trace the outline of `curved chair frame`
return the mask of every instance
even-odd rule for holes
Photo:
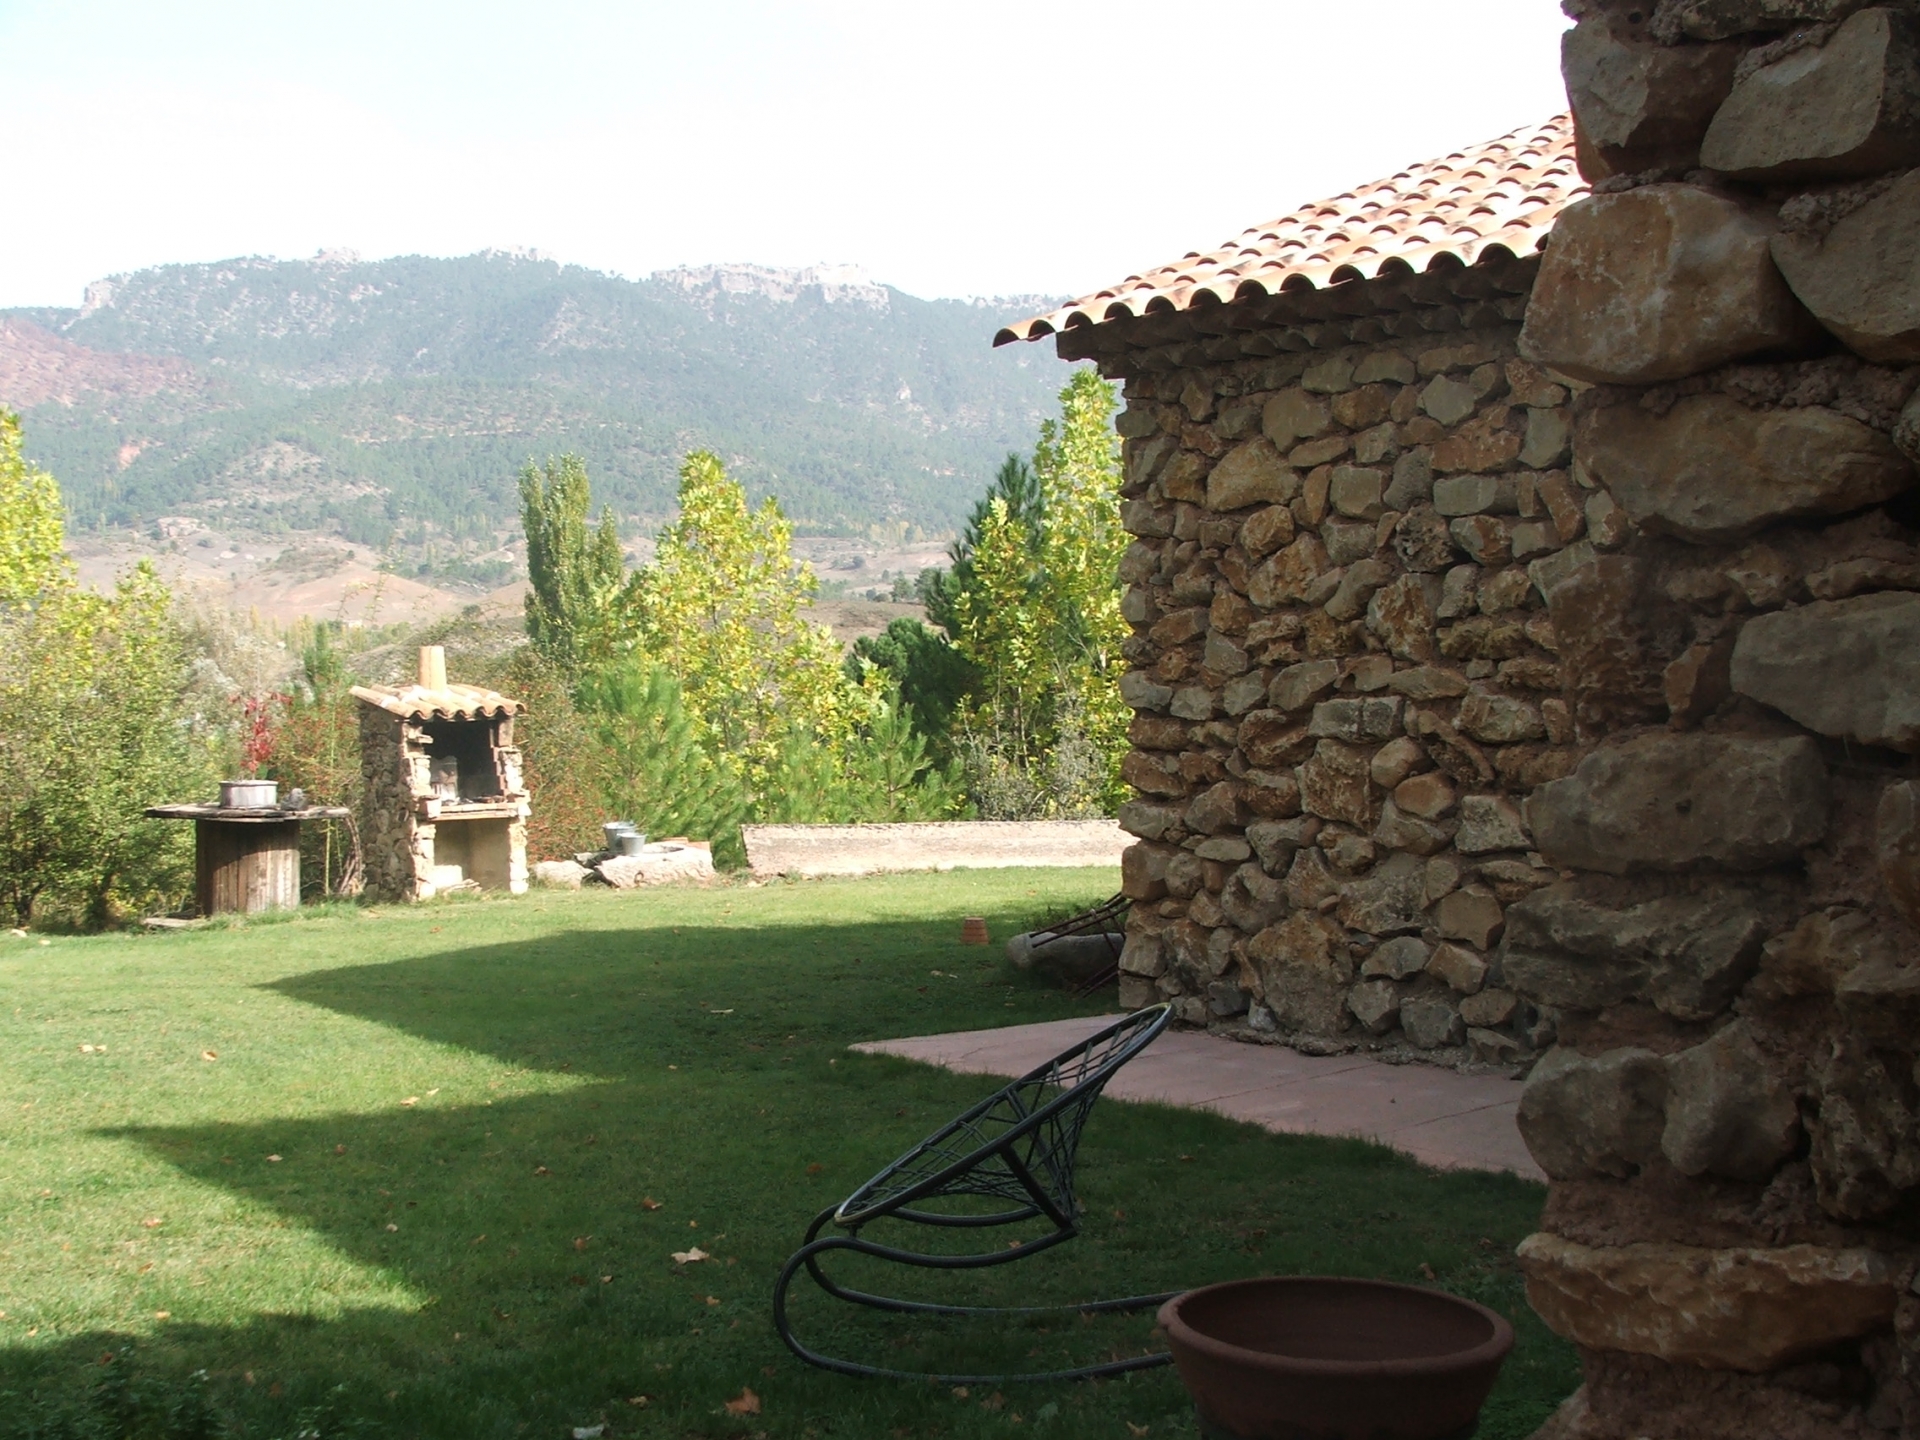
[[[1003,1087],[887,1166],[840,1203],[815,1217],[799,1250],[787,1261],[774,1288],[773,1316],[780,1338],[801,1361],[842,1374],[972,1384],[1079,1379],[1112,1375],[1169,1363],[1171,1355],[1160,1353],[1071,1369],[1021,1374],[970,1374],[906,1371],[827,1356],[810,1348],[795,1335],[786,1310],[789,1287],[802,1270],[826,1293],[845,1302],[898,1313],[981,1317],[1130,1312],[1156,1307],[1179,1291],[1067,1305],[1006,1307],[943,1305],[872,1294],[840,1285],[825,1273],[819,1260],[829,1252],[848,1251],[910,1266],[943,1270],[979,1269],[1015,1262],[1071,1239],[1078,1233],[1073,1175],[1078,1142],[1092,1105],[1115,1073],[1156,1039],[1171,1020],[1171,1006],[1161,1004],[1132,1014]],[[1052,1231],[1008,1247],[965,1254],[938,1254],[880,1244],[861,1237],[861,1228],[882,1218],[953,1230],[998,1227],[1038,1218],[1051,1222]],[[925,1202],[958,1195],[1001,1201],[1008,1207],[983,1214],[945,1213],[916,1208]],[[829,1223],[843,1232],[821,1237]]]

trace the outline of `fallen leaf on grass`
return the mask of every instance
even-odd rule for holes
[[[170,1311],[164,1310],[159,1310],[154,1313],[157,1320],[165,1320],[170,1319]]]
[[[347,1152],[347,1147],[343,1144],[336,1144],[334,1151],[335,1155],[345,1155]]]
[[[1418,1267],[1423,1277],[1429,1281],[1437,1279],[1436,1273],[1430,1263],[1422,1262]]]
[[[757,1394],[749,1387],[744,1387],[739,1396],[724,1403],[724,1407],[728,1413],[736,1415],[758,1415],[761,1411],[761,1401]]]
[[[571,1433],[574,1440],[597,1440],[604,1434],[606,1427],[603,1423],[591,1426],[574,1426]]]
[[[476,1246],[484,1242],[488,1238],[486,1234],[482,1234],[474,1238],[471,1244]]]
[[[278,1154],[269,1154],[266,1158],[269,1163],[278,1163],[282,1161],[283,1157]]]
[[[686,1264],[704,1261],[710,1258],[708,1254],[696,1247],[689,1250],[678,1252],[672,1252],[672,1259],[677,1264]]]
[[[209,1049],[202,1052],[200,1058],[204,1061],[210,1062],[217,1061],[218,1055],[216,1051]]]
[[[708,1306],[713,1307],[719,1306],[722,1302],[717,1297],[707,1296],[704,1301]]]
[[[404,1107],[409,1107],[417,1105],[419,1101],[419,1096],[408,1096],[399,1103]]]
[[[542,1165],[536,1167],[534,1173],[537,1176],[547,1176],[551,1174],[547,1166]]]
[[[650,1211],[656,1211],[663,1208],[662,1203],[655,1200],[651,1197],[643,1197],[640,1203],[643,1209]]]
[[[970,1394],[968,1387],[964,1386],[953,1387],[952,1393],[955,1399],[965,1400],[969,1398]]]
[[[808,1163],[805,1173],[809,1175],[817,1175],[824,1171],[824,1165],[818,1162]]]
[[[1130,1421],[1126,1422],[1126,1425],[1128,1430],[1133,1437],[1145,1437],[1149,1432],[1150,1427],[1145,1425],[1137,1425]]]
[[[587,1248],[592,1236],[580,1236],[573,1239],[572,1244],[573,1248],[577,1251],[583,1251]]]
[[[650,1404],[650,1397],[644,1394],[629,1397],[626,1403],[633,1407],[644,1408]]]
[[[385,1228],[389,1233],[397,1233],[399,1229],[398,1225],[395,1223],[388,1223]]]
[[[141,1222],[144,1228],[157,1228],[163,1224],[163,1220],[158,1217],[148,1217]]]

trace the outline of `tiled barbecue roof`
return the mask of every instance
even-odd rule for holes
[[[353,687],[351,693],[360,700],[407,719],[470,719],[482,716],[513,715],[521,709],[521,703],[490,690],[461,684],[447,684],[444,688],[432,689],[413,684],[402,687]]]
[[[1587,191],[1575,165],[1571,118],[1561,115],[1480,145],[1423,163],[1340,196],[1308,204],[1268,224],[1253,227],[1211,253],[1194,254],[1000,330],[995,345],[1142,315],[1169,314],[1211,304],[1374,277],[1531,254],[1541,246],[1561,208]]]

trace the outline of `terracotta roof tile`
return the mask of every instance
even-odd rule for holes
[[[1193,254],[998,331],[996,345],[1116,320],[1361,279],[1530,254],[1541,246],[1561,208],[1587,191],[1576,169],[1571,118],[1563,114],[1483,144],[1417,165],[1342,195],[1306,204],[1286,216],[1249,229],[1212,252]]]

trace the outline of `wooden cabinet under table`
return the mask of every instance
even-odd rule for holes
[[[145,811],[149,817],[194,820],[196,837],[196,903],[201,916],[298,907],[300,898],[299,836],[302,820],[346,818],[350,813],[345,807],[309,807],[295,811],[276,808],[224,808],[213,803],[155,806]]]

